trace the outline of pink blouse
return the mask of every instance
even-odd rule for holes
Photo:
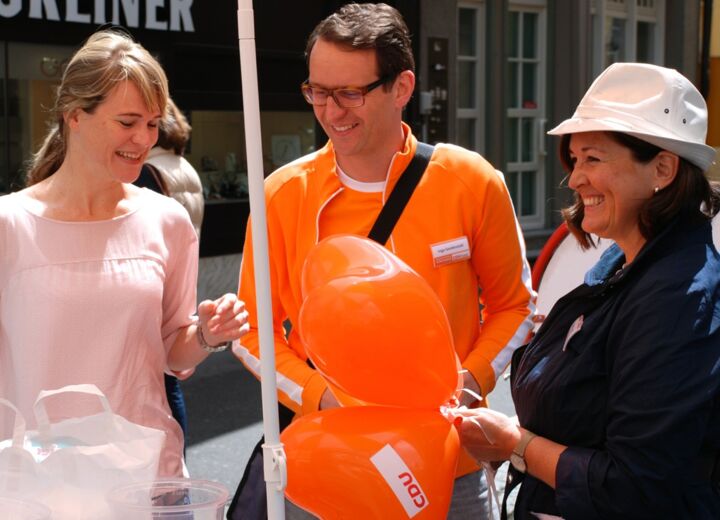
[[[24,194],[12,194],[0,197],[0,396],[8,399],[18,407],[28,422],[28,428],[35,428],[32,406],[40,390],[58,388],[67,384],[93,383],[105,393],[114,411],[133,422],[163,430],[168,434],[161,458],[159,476],[180,476],[182,472],[182,432],[170,413],[163,380],[167,353],[181,328],[192,323],[196,305],[198,246],[196,235],[185,210],[174,200],[144,189],[136,208],[128,214],[105,221],[71,222],[52,220],[33,213]],[[91,399],[85,402],[71,394],[52,398],[46,403],[52,420],[99,412],[99,407]]]

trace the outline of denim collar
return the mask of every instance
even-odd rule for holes
[[[584,280],[585,284],[589,286],[595,286],[603,283],[618,271],[624,262],[625,256],[623,252],[616,243],[612,243],[609,248],[604,251],[599,260],[585,275]]]
[[[653,254],[654,250],[658,252],[663,250],[663,246],[659,245],[665,241],[666,237],[670,236],[678,230],[679,226],[678,221],[676,220],[667,225],[657,236],[644,244],[633,262],[623,269],[625,258],[624,253],[617,244],[613,242],[607,250],[601,255],[600,259],[585,275],[584,280],[585,284],[591,287],[599,285],[608,282],[612,284],[620,280],[631,270],[636,266],[645,262],[647,257]],[[666,247],[673,247],[671,244]]]

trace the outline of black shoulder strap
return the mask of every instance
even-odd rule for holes
[[[133,184],[140,187],[145,187],[152,190],[167,196],[169,195],[169,191],[160,171],[154,166],[148,163],[143,163],[140,175],[136,181]]]
[[[380,212],[368,236],[371,239],[383,245],[386,243],[411,196],[422,176],[429,162],[435,147],[418,141],[416,153],[397,182],[391,193]]]

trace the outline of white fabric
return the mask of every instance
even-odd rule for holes
[[[339,180],[345,186],[356,191],[364,193],[384,193],[387,180],[375,182],[365,182],[356,180],[345,173],[337,163],[336,166],[336,170]]]
[[[170,196],[179,202],[187,211],[199,238],[204,211],[204,196],[200,177],[194,168],[184,157],[177,155],[171,150],[157,146],[150,150],[146,162],[156,167],[162,175],[167,187]]]
[[[544,319],[558,300],[569,292],[583,283],[585,274],[594,265],[598,262],[602,254],[613,242],[608,239],[601,239],[593,234],[593,239],[597,246],[583,251],[574,235],[568,234],[558,245],[551,257],[540,280],[537,290],[537,317],[534,329],[536,333]]]
[[[180,476],[182,472],[182,434],[168,407],[163,380],[167,351],[175,339],[180,328],[190,324],[195,310],[198,251],[197,239],[186,212],[173,199],[143,189],[136,208],[127,214],[110,220],[93,222],[65,222],[48,219],[32,213],[23,194],[0,196],[0,376],[0,396],[15,403],[34,429],[32,405],[40,390],[58,388],[69,384],[94,383],[106,395],[114,411],[132,422],[162,430],[168,433],[160,464],[159,476]],[[50,418],[57,420],[89,413],[86,406],[73,406],[53,401],[48,402]]]

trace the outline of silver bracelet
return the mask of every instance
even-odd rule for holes
[[[203,334],[202,327],[199,321],[196,325],[196,333],[198,342],[202,349],[210,353],[214,353],[221,352],[225,350],[231,346],[232,341],[228,341],[219,345],[215,346],[210,345],[206,340]]]

